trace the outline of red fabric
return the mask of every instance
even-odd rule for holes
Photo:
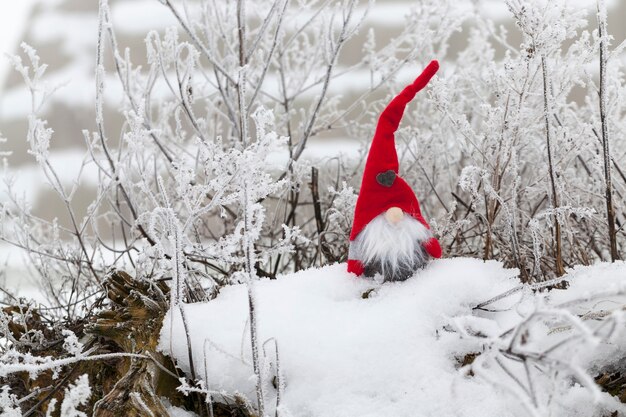
[[[357,201],[350,239],[352,242],[368,223],[377,216],[391,207],[398,207],[415,218],[428,228],[430,227],[421,215],[419,203],[412,189],[401,177],[397,176],[399,167],[394,135],[401,121],[406,106],[415,96],[419,91],[423,89],[439,69],[438,61],[433,60],[416,80],[393,99],[381,114],[369,152],[364,171],[360,192]],[[377,175],[392,170],[396,175],[393,184],[389,187],[380,184],[377,180]]]
[[[355,274],[358,276],[362,275],[364,271],[364,267],[362,263],[360,261],[356,260],[349,259],[347,263],[347,268],[349,273],[350,272]]]
[[[442,254],[442,250],[440,245],[437,239],[436,238],[432,238],[424,242],[422,246],[423,246],[427,253],[434,258],[440,258]]]

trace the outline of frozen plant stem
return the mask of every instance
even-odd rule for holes
[[[238,0],[237,7],[238,39],[239,37],[239,63],[242,68],[246,63],[246,53],[245,49],[246,33],[246,23],[245,4],[245,0]]]
[[[615,226],[615,213],[612,195],[611,164],[611,160],[609,142],[610,141],[608,127],[606,110],[607,106],[606,83],[606,72],[608,52],[607,44],[608,40],[607,27],[607,14],[605,0],[599,0],[597,4],[598,33],[600,41],[600,88],[599,95],[603,156],[605,180],[605,198],[607,210],[608,235],[609,239],[611,260],[613,262],[619,259],[616,236],[617,232]]]
[[[256,315],[256,305],[254,291],[254,281],[251,279],[247,286],[248,290],[249,315],[251,334],[251,342],[253,361],[253,368],[255,375],[256,391],[259,414],[259,416],[263,417],[265,416],[264,403],[264,399],[259,359],[258,339]],[[251,273],[249,277],[253,277]]]
[[[183,262],[183,256],[181,246],[182,233],[178,224],[174,224],[176,218],[172,216],[173,227],[175,232],[174,236],[175,240],[174,244],[175,248],[175,263],[174,273],[175,281],[175,287],[173,290],[175,298],[173,306],[177,306],[180,311],[181,317],[185,331],[188,351],[188,355],[191,377],[194,381],[196,378],[195,369],[191,338],[188,320],[185,313],[185,304],[183,298],[183,287],[185,280],[185,274]]]
[[[252,219],[254,202],[250,195],[249,184],[248,180],[244,180],[243,185],[243,210],[244,230],[242,241],[245,257],[244,267],[247,280],[251,345],[254,372],[256,381],[256,389],[258,408],[258,413],[260,417],[265,417],[263,388],[259,355],[256,308],[256,304],[254,290],[254,284],[256,279],[255,266],[255,257],[254,240],[252,236],[253,224]],[[248,130],[245,94],[246,66],[241,66],[239,73],[239,82],[237,86],[238,92],[240,125],[241,129],[241,141],[245,149],[248,144]],[[245,24],[240,19],[239,24]],[[239,48],[243,49],[242,44]],[[243,52],[241,56],[245,55]]]
[[[541,61],[543,77],[544,97],[544,115],[546,127],[546,138],[548,162],[549,173],[552,195],[552,203],[554,227],[555,263],[555,271],[558,277],[564,275],[565,273],[562,257],[562,247],[561,230],[557,212],[559,205],[556,183],[556,178],[552,155],[552,147],[550,129],[550,120],[551,108],[549,98],[548,74],[545,56],[542,56]]]
[[[245,270],[248,282],[247,284],[249,311],[251,345],[253,364],[253,369],[255,374],[256,390],[259,416],[265,417],[264,404],[263,387],[261,373],[261,369],[259,357],[258,337],[257,326],[256,303],[254,291],[254,286],[256,278],[254,267],[254,244],[250,235],[250,231],[252,227],[251,220],[251,208],[253,203],[248,197],[249,194],[246,183],[244,190],[244,198],[246,201],[244,208],[244,222],[245,226],[243,243],[244,247],[246,261],[245,262]]]

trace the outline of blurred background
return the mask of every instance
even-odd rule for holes
[[[97,35],[97,0],[15,0],[0,3],[0,52],[18,54],[20,42],[25,42],[35,48],[48,67],[46,80],[52,86],[61,86],[41,113],[54,131],[51,147],[51,162],[59,169],[63,181],[70,183],[78,174],[84,151],[84,139],[82,130],[95,130],[95,91],[94,72]],[[64,216],[65,208],[39,175],[32,156],[27,152],[28,146],[26,139],[27,117],[31,110],[30,94],[19,74],[12,69],[9,60],[3,55],[0,61],[0,132],[8,141],[0,146],[0,151],[11,151],[7,173],[15,180],[14,188],[31,202],[34,214],[51,219]],[[157,0],[110,0],[113,22],[121,48],[129,48],[132,60],[139,64],[145,60],[145,37],[149,30],[163,31],[166,27],[176,26],[176,22],[167,9]],[[362,60],[362,46],[370,27],[376,31],[377,45],[382,46],[399,33],[411,8],[419,6],[420,0],[380,0],[375,3],[358,35],[345,47],[348,51],[339,66],[353,64]],[[459,0],[454,7],[469,9],[474,8],[508,29],[510,45],[518,45],[521,40],[504,0]],[[105,119],[108,132],[121,132],[122,118],[118,111],[122,98],[122,90],[114,75],[108,72],[105,90]],[[309,152],[311,158],[332,156],[333,153],[352,152],[363,138],[326,137],[311,141]],[[626,0],[609,0],[609,32],[614,37],[613,46],[620,44],[626,37]],[[96,172],[86,169],[82,181],[81,193],[75,200],[79,216],[95,195]],[[456,33],[445,56],[437,57],[444,62],[444,73],[454,68],[459,50],[466,45],[467,29]],[[356,81],[332,84],[330,94],[339,94],[348,99],[352,96],[357,97],[367,86],[366,81],[360,84],[358,76]],[[8,260],[4,272],[15,268],[19,259],[10,248],[0,244],[0,261]],[[596,0],[571,0],[576,6],[588,10],[588,18],[594,23]],[[496,59],[501,58],[505,52],[498,49]],[[0,190],[0,199],[6,198]],[[8,272],[7,277],[18,275]]]

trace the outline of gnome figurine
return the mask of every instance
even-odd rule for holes
[[[409,278],[432,258],[439,258],[442,252],[439,242],[433,235],[428,224],[421,215],[419,203],[412,189],[398,174],[399,167],[394,134],[397,130],[407,104],[423,89],[439,69],[438,61],[432,61],[418,78],[391,101],[380,116],[365,166],[360,192],[357,200],[350,238],[348,262],[348,271],[360,275],[372,277],[377,273],[381,274],[385,281],[402,281]]]

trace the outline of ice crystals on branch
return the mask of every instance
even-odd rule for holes
[[[78,410],[79,407],[87,404],[92,392],[89,383],[88,375],[85,374],[80,376],[77,380],[66,389],[62,404],[61,405],[61,417],[87,417],[88,415],[84,412]]]
[[[67,329],[63,329],[62,333],[65,338],[63,345],[64,350],[71,355],[78,356],[83,352],[83,344],[79,342],[77,336],[71,331]]]
[[[5,385],[0,388],[0,412],[3,417],[22,417],[23,415],[20,407],[19,406],[19,398],[14,394],[10,393],[10,386]]]

